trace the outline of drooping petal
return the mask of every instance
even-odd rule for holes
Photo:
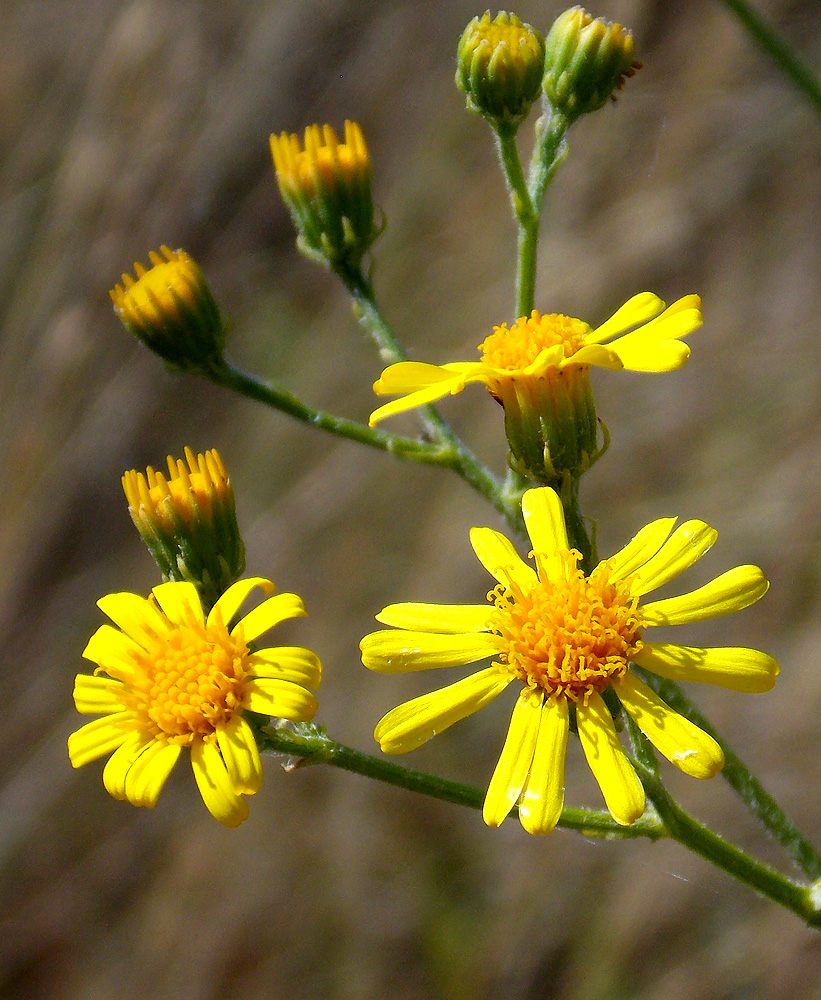
[[[512,586],[520,590],[528,590],[536,584],[537,578],[535,570],[521,559],[511,542],[501,533],[486,527],[475,527],[470,530],[470,540],[476,556],[487,571],[500,583],[507,587]]]
[[[135,761],[149,744],[153,742],[153,737],[149,734],[135,730],[128,734],[126,739],[115,751],[105,765],[102,776],[104,786],[110,795],[117,800],[127,800],[126,781],[128,773]]]
[[[608,560],[612,566],[610,577],[611,581],[619,581],[632,574],[656,554],[672,532],[677,518],[662,518],[649,523],[637,533],[631,541]]]
[[[779,665],[771,656],[758,650],[738,647],[714,648],[687,647],[668,643],[647,643],[633,659],[635,663],[658,675],[672,680],[705,683],[719,686],[744,693],[760,693],[771,690],[779,673]]]
[[[713,544],[717,537],[717,531],[701,520],[691,520],[681,524],[661,547],[658,552],[635,571],[635,580],[630,591],[637,596],[641,596],[660,587],[694,564]]]
[[[181,746],[171,743],[165,744],[155,740],[149,743],[136,759],[127,772],[125,779],[125,798],[135,806],[153,808],[168,777],[181,752]]]
[[[111,625],[104,624],[92,635],[82,653],[83,657],[99,665],[106,673],[121,680],[127,681],[133,678],[135,673],[135,664],[146,652],[139,643]]]
[[[642,292],[634,296],[623,305],[604,323],[594,330],[590,331],[585,338],[586,343],[599,343],[640,323],[644,323],[661,313],[666,304],[657,296],[650,292]]]
[[[513,679],[512,674],[504,674],[494,667],[490,667],[445,688],[429,693],[399,706],[385,715],[375,728],[374,736],[384,753],[401,754],[417,748],[433,736],[478,710],[495,698]]]
[[[253,577],[239,580],[228,588],[215,603],[210,612],[207,619],[209,626],[219,619],[227,626],[232,620],[249,593],[256,587],[260,587],[265,595],[270,595],[275,590],[272,582],[265,578]]]
[[[89,722],[68,737],[68,753],[73,767],[78,768],[113,751],[125,741],[133,727],[134,717],[130,711],[123,711]]]
[[[385,608],[374,617],[383,624],[408,630],[432,633],[453,634],[480,632],[487,629],[492,607],[487,604],[481,605],[447,605],[406,602],[391,605]]]
[[[665,372],[674,371],[682,367],[689,358],[691,351],[688,345],[678,340],[659,340],[642,336],[643,330],[609,344],[614,354],[618,356],[626,370],[641,372]]]
[[[433,365],[427,367],[441,373],[441,377],[426,386],[383,405],[374,410],[369,416],[369,426],[373,427],[387,417],[434,402],[447,395],[455,395],[464,389],[466,382],[465,376],[461,373],[450,371]],[[378,394],[387,394],[402,390],[378,388],[387,384],[384,377],[374,384],[374,391]],[[403,364],[418,364],[413,362],[406,362],[393,367],[398,367]]]
[[[559,566],[553,555],[557,552],[569,549],[569,545],[563,509],[559,498],[555,491],[547,487],[526,490],[522,498],[522,510],[527,531],[531,542],[541,578],[545,582],[553,582],[557,577]]]
[[[247,722],[239,715],[235,715],[226,725],[217,729],[218,744],[235,792],[242,794],[254,794],[262,784],[263,772],[259,751],[253,732]]]
[[[381,630],[365,636],[360,643],[363,663],[369,669],[384,673],[397,673],[462,665],[475,662],[498,654],[501,646],[499,637],[486,632],[461,635],[451,635],[401,630]]]
[[[404,395],[421,391],[453,380],[459,373],[445,367],[422,362],[407,361],[394,364],[385,369],[373,386],[373,391],[378,395]]]
[[[504,746],[487,790],[483,808],[483,819],[488,826],[495,827],[502,823],[518,799],[529,773],[537,740],[544,692],[540,689],[534,690],[524,687],[520,694],[513,712]]]
[[[73,695],[77,711],[83,714],[103,715],[122,711],[124,706],[118,695],[124,689],[124,685],[119,681],[103,677],[79,674],[75,677],[75,683]]]
[[[149,649],[154,645],[156,638],[167,633],[168,625],[165,619],[154,603],[133,593],[122,592],[106,595],[98,600],[97,605],[126,635],[130,637],[144,649]]]
[[[640,606],[641,618],[646,625],[668,625],[683,624],[718,617],[741,610],[756,602],[766,593],[769,584],[759,567],[748,565],[733,568],[699,589],[690,593]]]
[[[565,762],[569,729],[569,715],[566,697],[546,698],[542,707],[539,731],[530,771],[521,795],[519,806],[519,819],[524,829],[531,834],[546,834],[554,828],[561,814],[564,800],[565,774]]]
[[[625,366],[618,353],[609,346],[590,343],[563,361],[560,367],[564,368],[572,364],[580,365],[584,364],[591,365],[613,371],[622,370]]]
[[[188,582],[169,582],[158,585],[152,589],[152,594],[163,612],[173,625],[184,627],[189,624],[192,618],[201,625],[204,621],[200,598],[195,586]]]
[[[644,790],[630,762],[623,751],[611,716],[601,696],[593,692],[586,706],[580,702],[577,707],[577,719],[579,736],[587,761],[602,792],[608,808],[616,821],[622,825],[629,825],[641,816],[645,807],[645,797]]]
[[[268,598],[242,618],[232,631],[232,636],[241,630],[245,641],[249,642],[281,622],[288,619],[307,615],[302,599],[297,594],[283,593]]]
[[[239,826],[248,816],[248,807],[246,802],[234,789],[226,767],[216,745],[198,739],[191,745],[191,763],[196,782],[207,810],[224,826],[233,828]]]
[[[246,680],[243,689],[243,707],[259,714],[284,718],[294,721],[305,721],[313,717],[318,707],[317,700],[313,693],[302,687],[289,681],[272,678],[259,677]]]
[[[319,686],[321,678],[321,664],[318,656],[311,650],[301,647],[272,647],[250,654],[247,659],[246,666],[250,677],[261,677],[278,678],[298,684],[302,684],[314,690]]]
[[[647,685],[628,672],[615,687],[619,699],[642,731],[661,754],[682,771],[696,778],[712,778],[724,765],[724,756],[720,747],[712,737],[672,710]]]

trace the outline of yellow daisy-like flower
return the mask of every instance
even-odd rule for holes
[[[760,599],[769,586],[758,566],[738,566],[689,594],[643,604],[640,599],[690,567],[713,543],[718,533],[701,520],[686,521],[674,530],[675,517],[653,521],[613,557],[600,563],[587,577],[578,567],[579,553],[569,548],[563,512],[557,494],[547,487],[525,492],[522,508],[537,568],[524,563],[506,537],[489,528],[473,528],[470,537],[476,556],[498,583],[488,596],[492,606],[401,604],[386,607],[376,619],[394,628],[366,635],[361,644],[363,663],[372,670],[390,673],[463,665],[493,656],[493,664],[450,686],[415,699],[392,710],[377,725],[374,735],[385,753],[406,753],[491,701],[516,679],[522,685],[503,749],[487,792],[483,813],[486,824],[497,827],[517,803],[522,827],[534,834],[550,832],[560,817],[564,798],[564,768],[572,705],[583,750],[615,821],[627,826],[644,813],[645,792],[621,745],[603,694],[610,689],[657,750],[683,771],[695,777],[710,778],[723,766],[723,752],[711,737],[672,710],[629,669],[630,661],[665,678],[713,684],[748,693],[770,690],[780,669],[774,659],[761,651],[743,648],[697,648],[645,640],[648,628],[690,623],[738,611]]]
[[[133,265],[136,278],[126,273],[122,273],[122,284],[118,284],[109,292],[116,313],[125,327],[165,360],[181,369],[194,369],[221,357],[225,340],[225,325],[201,270],[195,261],[183,250],[174,251],[163,244],[159,253],[151,250],[149,257],[152,266],[148,269],[138,262]]]
[[[83,726],[69,737],[68,750],[72,765],[78,767],[111,753],[103,772],[104,785],[112,797],[152,808],[182,749],[189,748],[194,776],[206,807],[221,824],[235,828],[249,816],[244,796],[256,793],[262,781],[262,768],[254,733],[242,713],[246,711],[298,721],[310,720],[318,705],[314,694],[321,677],[320,661],[312,651],[299,647],[271,647],[254,652],[246,645],[283,620],[306,614],[299,596],[286,593],[270,596],[229,629],[230,623],[250,591],[257,586],[270,595],[274,585],[263,577],[240,580],[222,595],[206,617],[194,585],[175,581],[153,587],[151,600],[132,593],[109,594],[97,603],[118,628],[103,624],[91,638],[82,655],[98,665],[93,675],[78,674],[73,695],[78,712],[102,717]]]
[[[691,352],[681,339],[701,325],[700,298],[696,295],[685,296],[666,308],[663,300],[646,291],[633,297],[596,330],[581,320],[558,314],[542,314],[534,310],[530,317],[521,317],[510,328],[502,323],[479,347],[482,356],[478,362],[456,362],[439,366],[416,362],[400,362],[387,368],[373,386],[375,394],[402,396],[376,409],[369,418],[372,427],[384,418],[462,391],[470,382],[482,382],[504,409],[505,430],[511,454],[511,464],[527,477],[544,485],[561,486],[567,474],[577,480],[604,451],[598,442],[599,427],[589,376],[590,366],[648,372],[669,371],[683,366]]]
[[[653,293],[643,292],[633,297],[602,325],[594,329],[583,321],[558,314],[542,314],[534,310],[530,317],[521,317],[511,328],[502,323],[478,348],[482,356],[479,362],[454,362],[439,366],[420,362],[400,362],[387,368],[373,386],[376,395],[399,395],[403,397],[377,408],[370,416],[371,427],[387,417],[462,391],[469,382],[483,382],[492,394],[506,404],[512,384],[529,383],[547,376],[551,369],[561,371],[577,367],[586,370],[592,365],[612,370],[659,372],[675,370],[687,361],[691,349],[680,340],[701,325],[700,298],[696,295],[685,296],[665,309],[665,303]],[[603,342],[619,334],[623,334],[607,345]]]

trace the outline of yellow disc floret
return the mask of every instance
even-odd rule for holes
[[[124,697],[127,708],[133,710],[147,732],[168,742],[188,747],[197,736],[213,742],[218,728],[226,725],[241,708],[248,650],[241,637],[231,636],[221,622],[205,625],[191,621],[190,625],[171,629],[139,660],[138,675]]]
[[[642,622],[637,612],[638,598],[631,597],[629,583],[610,581],[610,563],[600,563],[588,578],[577,566],[580,553],[570,549],[556,556],[561,559],[561,572],[557,581],[536,583],[530,590],[515,593],[500,584],[489,595],[496,605],[491,628],[503,638],[504,650],[500,658],[502,665],[531,688],[541,687],[550,695],[562,695],[575,702],[586,704],[591,694],[602,691],[626,672],[629,660],[642,648],[641,633]]]
[[[561,345],[564,349],[564,357],[569,358],[585,345],[585,339],[591,328],[581,320],[559,314],[542,314],[534,309],[529,317],[521,317],[510,328],[505,324],[495,327],[493,333],[478,347],[482,354],[482,363],[506,371],[521,371],[534,362],[544,350]]]

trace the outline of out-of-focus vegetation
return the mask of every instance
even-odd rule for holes
[[[97,764],[72,772],[64,741],[78,722],[69,698],[85,640],[102,619],[93,602],[109,590],[147,591],[158,579],[124,509],[120,473],[193,448],[218,447],[233,477],[251,570],[305,596],[311,617],[278,629],[277,640],[310,644],[326,664],[318,718],[335,737],[371,752],[373,724],[388,707],[431,686],[427,677],[374,677],[360,666],[356,645],[383,604],[401,600],[474,602],[489,586],[466,541],[469,526],[499,522],[459,479],[335,441],[193,378],[174,377],[119,327],[106,293],[122,272],[162,243],[190,251],[232,323],[230,356],[317,404],[365,419],[380,366],[332,277],[300,258],[272,176],[267,134],[352,117],[364,127],[375,166],[374,193],[389,222],[375,249],[377,295],[412,356],[436,362],[469,357],[494,323],[513,319],[513,229],[488,130],[453,87],[454,49],[465,22],[482,9],[464,3],[147,0],[3,0],[0,76],[0,490],[0,612],[3,708],[0,805],[0,980],[9,998],[187,998],[596,1000],[816,998],[821,950],[817,935],[672,844],[590,842],[566,831],[529,839],[515,821],[488,831],[477,814],[318,767],[283,773],[272,760],[244,827],[225,831],[204,810],[187,768],[178,766],[154,811],[137,810],[106,795]],[[764,566],[773,588],[756,610],[698,629],[690,641],[759,646],[778,656],[784,671],[773,693],[749,698],[711,689],[692,693],[771,791],[810,834],[818,824],[818,721],[821,704],[821,400],[819,227],[821,126],[810,104],[763,58],[720,3],[607,0],[593,11],[631,25],[644,67],[615,104],[580,123],[571,134],[571,154],[548,196],[536,306],[600,322],[634,292],[648,288],[668,299],[699,291],[705,318],[686,369],[662,378],[624,374],[595,379],[598,406],[614,444],[586,481],[585,509],[598,519],[600,552],[610,553],[653,516],[700,516],[719,528],[720,542],[687,581],[748,561]],[[505,699],[413,754],[412,765],[484,785],[501,748],[510,706]],[[721,781],[682,780],[664,773],[689,808],[763,857],[777,857]],[[503,468],[502,415],[479,389],[445,402],[446,415],[494,467]],[[761,0],[760,7],[810,63],[819,61],[821,26],[814,0]],[[601,803],[576,753],[568,761],[568,803]],[[561,7],[525,1],[516,13],[545,29]]]

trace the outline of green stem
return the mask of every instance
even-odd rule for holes
[[[821,112],[821,84],[816,76],[796,57],[791,49],[768,23],[744,0],[723,0],[724,4],[734,13],[748,32],[759,46],[773,61],[779,68],[810,100],[815,106]]]
[[[501,163],[505,176],[512,206],[518,225],[518,261],[516,283],[516,318],[530,314],[534,305],[539,222],[539,214],[535,209],[528,188],[515,139],[515,130],[498,125],[494,132]]]
[[[821,927],[821,909],[817,898],[818,890],[812,886],[797,883],[766,865],[752,858],[690,816],[673,800],[656,774],[639,759],[634,759],[634,765],[647,794],[672,837],[693,852],[702,856],[714,865],[773,901],[791,910],[813,927]]]
[[[482,809],[485,795],[480,789],[406,768],[389,761],[362,753],[330,739],[320,728],[312,724],[286,724],[287,727],[263,727],[260,734],[261,750],[300,758],[299,764],[328,764],[376,780],[442,800],[476,809]],[[589,836],[623,839],[646,837],[655,840],[666,836],[665,828],[654,815],[646,815],[629,827],[620,826],[606,812],[584,808],[565,808],[558,823],[560,827],[577,830]]]
[[[632,669],[672,708],[714,738],[722,748],[725,756],[725,764],[721,774],[738,795],[751,813],[781,845],[787,855],[807,877],[816,880],[821,876],[821,856],[809,840],[805,837],[732,750],[726,744],[715,729],[686,696],[677,684],[634,665]]]

